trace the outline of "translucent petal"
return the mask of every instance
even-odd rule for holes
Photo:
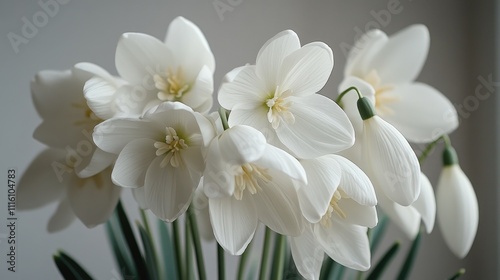
[[[385,44],[388,40],[387,35],[383,32],[377,29],[369,31],[361,36],[356,42],[354,46],[351,49],[348,56],[344,73],[345,77],[351,76],[356,76],[362,78],[366,76],[372,69],[370,63],[374,56]]]
[[[280,149],[266,143],[265,149],[262,155],[255,163],[259,166],[266,168],[273,169],[282,173],[302,183],[307,184],[307,179],[306,174],[303,168],[300,163],[296,159],[286,152]]]
[[[95,148],[92,154],[85,156],[81,164],[75,166],[75,172],[79,177],[84,178],[92,176],[102,171],[106,168],[110,166],[116,159],[116,155],[109,153],[103,151],[97,147],[94,146]]]
[[[207,66],[202,67],[195,80],[191,89],[185,93],[183,95],[180,101],[189,106],[195,111],[203,113],[207,113],[211,108],[213,101],[212,95],[213,91],[213,74]]]
[[[105,79],[98,77],[93,77],[85,83],[85,85],[83,89],[86,100],[89,107],[96,116],[102,119],[108,119],[114,116],[115,112],[114,104],[113,103],[115,94],[117,90],[116,86],[112,83]]]
[[[406,235],[409,239],[413,240],[418,233],[420,226],[421,215],[411,206],[402,206],[392,201],[383,194],[379,192],[377,197],[378,199],[378,204],[380,207],[393,223],[397,225]]]
[[[156,157],[156,149],[154,146],[155,141],[150,139],[136,139],[126,145],[119,155],[113,168],[113,171],[111,177],[114,183],[122,187],[127,187],[136,188],[143,187],[144,185],[146,173],[149,166]]]
[[[340,186],[345,193],[352,199],[358,203],[362,205],[371,206],[375,206],[377,203],[375,192],[372,184],[370,180],[366,174],[356,165],[347,159],[341,156],[335,155],[331,155],[330,157],[337,161],[339,165],[341,172],[341,177]]]
[[[270,94],[275,92],[274,91],[270,92],[267,90],[263,80],[257,76],[255,66],[244,66],[238,73],[232,82],[223,84],[220,89],[218,95],[218,100],[221,106],[232,111],[234,106],[244,103],[247,106],[257,107],[258,106],[264,105],[266,100]]]
[[[59,204],[55,212],[51,217],[48,224],[47,229],[49,233],[53,233],[58,232],[66,228],[74,221],[76,217],[71,208],[68,200],[64,198]]]
[[[262,157],[266,149],[267,145],[266,140],[263,134],[254,128],[244,125],[237,125],[228,129],[221,134],[218,139],[221,149],[222,157],[228,164],[235,165],[241,165],[247,163],[253,162]]]
[[[436,202],[433,189],[431,184],[428,178],[421,172],[421,190],[420,194],[418,198],[412,205],[419,213],[422,217],[422,221],[424,222],[427,233],[431,233],[434,227],[435,220],[436,214]]]
[[[319,279],[320,272],[322,264],[324,257],[324,252],[322,247],[318,243],[315,239],[316,238],[313,233],[308,225],[300,236],[294,237],[289,239],[292,256],[296,266],[299,272],[304,278],[309,279]]]

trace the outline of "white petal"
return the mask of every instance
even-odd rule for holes
[[[290,97],[292,104],[289,111],[294,115],[295,119],[294,124],[290,123],[282,122],[276,131],[278,136],[282,143],[290,149],[297,157],[306,159],[313,158],[327,154],[334,153],[345,149],[353,145],[354,141],[354,130],[346,115],[335,102],[322,95],[316,94],[306,97]]]
[[[145,183],[145,192],[147,204],[149,208],[158,218],[171,222],[178,218],[181,214],[185,212],[189,206],[194,190],[198,184],[200,179],[194,181],[186,167],[181,165],[177,169],[169,165],[163,168],[159,166],[163,158],[157,157],[151,164],[146,172]]]
[[[226,163],[222,156],[218,139],[214,139],[209,146],[206,159],[206,167],[204,173],[203,187],[206,196],[210,198],[216,198],[228,196],[233,196],[235,185],[235,175],[230,171],[232,170],[230,165]]]
[[[296,236],[300,234],[303,228],[302,217],[296,191],[290,178],[280,173],[269,170],[268,171],[272,178],[272,181],[265,183],[261,181],[259,184],[262,189],[255,194],[251,196],[255,204],[257,213],[260,221],[274,231],[281,234],[292,236]]]
[[[420,214],[425,225],[427,233],[431,233],[433,229],[435,221],[436,213],[436,202],[433,189],[431,184],[429,180],[425,175],[426,174],[421,173],[421,180],[420,178],[421,186],[421,190],[420,194],[418,198],[412,205]]]
[[[382,193],[378,193],[378,204],[384,212],[390,219],[393,223],[397,225],[406,235],[409,239],[413,240],[418,233],[420,226],[420,221],[421,217],[417,210],[411,206],[402,206],[392,201],[388,198]]]
[[[372,180],[373,184],[377,184],[391,200],[404,206],[410,205],[417,199],[420,192],[420,166],[416,156],[406,139],[392,126],[377,116],[364,121],[364,154],[369,162],[366,163],[368,167],[367,173]]]
[[[263,106],[252,108],[247,108],[247,104],[240,104],[235,106],[231,112],[228,119],[228,123],[230,127],[237,125],[247,125],[255,128],[263,133],[266,137],[268,143],[272,143],[278,140],[275,132],[267,118],[267,114],[268,110]]]
[[[315,159],[307,160],[302,160],[301,163],[305,170],[308,178],[308,184],[299,188],[298,195],[300,207],[305,218],[312,223],[318,223],[327,211],[334,193],[339,185],[341,176],[341,171],[337,162],[329,156],[324,156]]]
[[[339,206],[346,215],[346,217],[342,218],[334,214],[332,218],[344,223],[349,224],[353,224],[362,226],[372,228],[376,226],[378,222],[378,218],[376,208],[375,206],[368,206],[362,205],[349,198],[342,198],[338,203]]]
[[[210,72],[213,74],[215,67],[215,60],[208,43],[205,38],[201,30],[192,22],[182,17],[176,17],[170,24],[167,33],[165,41],[166,46],[171,50],[173,57],[177,61],[177,66],[183,67],[187,75],[187,79],[190,80],[194,79],[203,66],[207,66]]]
[[[370,268],[370,258],[371,260],[368,238],[366,232],[366,227],[334,222],[334,224],[326,228],[319,224],[314,224],[314,232],[318,241],[322,246],[326,254],[327,254],[335,261],[345,266],[353,269],[365,271]]]
[[[116,83],[114,83],[115,79],[112,75],[109,74],[106,70],[99,66],[95,64],[86,62],[82,62],[75,64],[72,70],[73,73],[79,80],[84,81],[91,79],[93,77],[99,77],[107,81],[116,85]]]
[[[195,191],[192,202],[191,207],[194,207],[197,218],[197,222],[199,227],[200,234],[205,240],[210,241],[214,240],[214,233],[211,224],[210,220],[209,203],[209,199],[204,193],[203,188],[203,184],[204,178],[203,180],[203,176],[198,187]]]
[[[82,141],[86,141],[89,145],[93,145],[90,137],[93,127],[87,126],[77,126],[73,120],[67,118],[62,114],[59,119],[46,119],[36,128],[33,134],[33,138],[50,147],[63,149],[68,146],[73,149],[75,149],[77,144]]]
[[[125,147],[125,145],[134,140],[143,138],[152,139],[160,142],[162,135],[156,124],[147,120],[140,120],[131,118],[127,119],[123,118],[124,119],[111,119],[103,122],[95,127],[93,135],[93,139],[98,147],[107,152],[117,154]]]
[[[90,178],[82,179],[81,185],[75,185],[68,188],[67,196],[72,209],[76,216],[89,228],[91,228],[103,223],[110,217],[115,208],[120,196],[121,188],[118,187],[112,184],[110,177],[111,170],[109,169]]]
[[[383,115],[383,118],[390,123],[402,133],[409,141],[419,143],[427,143],[432,141],[445,134],[449,134],[458,127],[458,117],[456,109],[453,105],[442,93],[428,85],[420,83],[414,83],[412,84],[404,84],[395,86],[391,92],[386,92],[396,98],[396,101],[388,103],[387,106],[391,112]]]
[[[293,259],[298,270],[301,275],[308,280],[313,279],[319,279],[319,275],[324,257],[324,252],[322,247],[318,244],[312,231],[308,225],[300,236],[290,238],[290,246]]]
[[[147,110],[155,106],[155,102],[161,102],[157,98],[157,90],[150,88],[148,89],[140,85],[130,85],[126,84],[128,85],[123,85],[117,89],[114,98],[114,104],[116,111],[116,115],[119,115],[127,117],[139,117]]]
[[[207,113],[211,108],[213,101],[212,95],[213,91],[213,74],[206,65],[202,68],[197,76],[191,89],[182,95],[181,101],[192,108],[196,111],[203,113]]]
[[[347,195],[352,199],[358,203],[362,205],[370,206],[374,206],[377,204],[376,195],[372,184],[370,180],[366,174],[356,165],[347,159],[341,156],[335,155],[328,155],[338,163],[341,171],[341,177],[340,186]]]
[[[220,135],[218,140],[221,148],[222,158],[228,163],[232,165],[240,165],[256,161],[257,159],[261,158],[266,149],[267,145],[266,140],[263,134],[254,128],[244,125],[236,125],[226,130]]]
[[[111,176],[114,183],[122,187],[138,188],[144,186],[145,176],[149,166],[156,157],[156,149],[154,146],[155,141],[150,139],[136,139],[126,145],[119,155],[114,166]]]
[[[418,24],[408,27],[391,36],[384,46],[375,54],[373,59],[370,64],[377,72],[384,83],[401,83],[413,81],[417,77],[421,70],[426,59],[430,42],[430,38],[428,30],[424,25]],[[406,63],[401,63],[403,61]]]
[[[446,243],[452,252],[459,258],[464,258],[468,253],[476,235],[478,224],[478,201],[471,183],[467,177],[458,165],[446,166],[442,170],[439,181],[436,194],[438,223]]]
[[[357,95],[356,91],[352,90],[349,93],[345,94],[341,100],[340,105],[345,112],[352,124],[354,128],[357,135],[361,135],[363,128],[362,119],[359,113],[357,106],[358,95]],[[372,104],[375,104],[375,90],[370,84],[363,80],[357,77],[353,76],[348,76],[343,80],[339,86],[339,93],[344,91],[351,87],[356,87],[361,94],[372,102]]]
[[[282,173],[302,183],[307,184],[307,179],[306,174],[303,168],[300,163],[296,159],[286,152],[280,149],[266,143],[265,149],[262,155],[255,163],[262,167],[273,169]]]
[[[357,40],[355,44],[350,51],[348,56],[344,73],[345,77],[353,75],[358,77],[363,78],[372,70],[370,63],[375,55],[385,44],[388,40],[387,35],[383,32],[377,29],[369,31],[361,36],[360,40]]]
[[[326,83],[333,68],[333,53],[329,46],[320,42],[314,42],[306,45],[287,56],[283,62],[283,64],[279,70],[278,83],[281,91],[291,90],[293,96],[308,96],[319,91]]]
[[[97,147],[94,146],[94,150],[92,154],[85,157],[83,162],[75,167],[75,171],[78,176],[84,178],[92,176],[102,171],[113,163],[116,159],[116,155],[109,153],[103,151]]]
[[[59,204],[55,212],[51,217],[48,224],[47,229],[49,233],[53,233],[58,232],[66,228],[74,221],[76,217],[71,208],[68,200],[64,198]]]
[[[149,209],[149,207],[148,207],[145,195],[145,188],[143,187],[139,187],[141,188],[135,188],[131,189],[132,191],[133,196],[138,205],[141,209]]]
[[[172,60],[172,55],[166,45],[157,39],[149,35],[138,33],[124,33],[119,40],[115,55],[116,68],[121,77],[133,84],[141,85],[156,73],[167,69],[168,62]]]
[[[213,199],[209,199],[209,203],[210,219],[216,240],[224,249],[233,255],[238,255],[242,254],[252,239],[256,229],[258,221],[255,206],[251,199],[247,199],[237,200],[232,197],[225,197],[227,198]]]
[[[61,150],[51,149],[46,149],[38,155],[30,164],[19,180],[16,192],[16,206],[18,210],[31,209],[41,207],[49,203],[61,198],[65,191],[66,186],[68,186],[69,181],[64,179],[68,176],[74,176],[72,170],[66,165],[65,158],[65,152]],[[60,177],[58,178],[57,173]]]
[[[257,56],[256,65],[257,74],[264,82],[266,86],[265,88],[267,92],[273,92],[276,88],[279,74],[283,61],[287,56],[300,48],[300,42],[296,33],[290,30],[286,30],[279,33],[272,38],[268,40],[260,50]]]
[[[269,93],[263,80],[257,76],[255,66],[246,66],[241,69],[232,82],[223,84],[220,89],[218,95],[218,100],[221,106],[232,111],[233,107],[239,104],[244,103],[248,106],[256,107],[263,106]]]
[[[113,101],[114,101],[114,96],[117,90],[114,84],[109,82],[109,81],[99,77],[94,77],[86,82],[83,89],[85,98],[90,109],[94,112],[96,116],[102,119],[108,119],[114,116],[115,113]]]

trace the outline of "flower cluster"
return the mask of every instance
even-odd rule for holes
[[[318,42],[301,45],[297,34],[289,30],[281,32],[266,42],[258,53],[255,63],[236,68],[227,74],[218,91],[219,113],[210,113],[213,103],[215,59],[203,34],[196,25],[179,16],[170,25],[164,42],[145,34],[125,33],[119,40],[115,56],[117,77],[90,63],[80,63],[67,71],[41,71],[31,85],[35,106],[43,121],[33,134],[36,139],[50,147],[39,155],[25,173],[19,188],[19,208],[30,209],[58,199],[61,204],[49,223],[49,232],[63,229],[76,217],[89,227],[105,222],[117,204],[121,188],[131,188],[139,206],[167,222],[175,221],[191,207],[195,207],[201,218],[222,248],[234,255],[242,254],[252,239],[260,222],[277,233],[289,237],[291,252],[299,272],[307,279],[318,279],[325,254],[342,265],[359,270],[370,269],[370,247],[366,229],[375,227],[378,222],[377,206],[412,239],[416,237],[422,219],[428,232],[432,231],[436,214],[446,241],[454,253],[463,258],[467,254],[474,240],[478,219],[477,201],[471,184],[460,168],[447,135],[458,127],[457,113],[451,103],[435,88],[415,81],[425,61],[429,45],[428,30],[422,25],[412,26],[390,37],[378,30],[369,31],[358,41],[350,52],[336,102],[318,93],[327,83],[334,65],[333,53],[328,45]],[[432,186],[420,169],[419,159],[408,142],[436,144],[442,138],[447,139],[443,172],[435,199]],[[206,200],[205,207],[196,207],[193,196]]]

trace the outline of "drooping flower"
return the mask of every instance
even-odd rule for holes
[[[437,205],[437,215],[439,227],[446,243],[452,252],[459,258],[464,258],[468,253],[475,238],[478,226],[479,215],[477,198],[472,185],[470,181],[458,164],[458,159],[455,150],[451,147],[446,147],[443,154],[443,161],[444,165],[440,176],[436,193]]]
[[[78,63],[71,70],[61,71],[55,71],[47,70],[39,72],[31,84],[31,89],[34,105],[43,121],[35,130],[33,137],[47,146],[66,150],[67,156],[71,162],[70,168],[82,177],[90,177],[100,172],[109,166],[115,160],[115,156],[105,152],[95,146],[91,135],[95,125],[99,124],[105,118],[110,117],[114,114],[111,103],[108,107],[103,106],[94,112],[88,105],[84,97],[83,91],[84,83],[93,77],[97,77],[108,84],[108,87],[116,89],[122,82],[109,74],[103,69],[96,65],[88,63]]]
[[[413,25],[389,37],[380,30],[372,30],[360,38],[349,54],[344,73],[345,77],[338,90],[343,91],[352,86],[365,89],[363,94],[374,104],[376,113],[402,133],[408,141],[420,143],[430,142],[442,135],[449,133],[458,127],[458,118],[456,110],[449,100],[436,89],[426,84],[415,81],[423,66],[427,56],[430,38],[427,28],[423,25]],[[361,120],[355,106],[355,98],[353,95],[344,97],[342,104],[354,126],[358,131],[361,127]]]
[[[198,184],[205,166],[203,157],[202,150],[211,138],[212,125],[205,117],[183,104],[178,102],[165,102],[145,113],[141,119],[129,118],[116,118],[108,120],[96,126],[93,136],[95,142],[102,150],[118,155],[111,177],[114,183],[122,187],[139,188],[143,187],[146,206],[158,217],[167,221],[173,221],[187,209],[194,191]]]
[[[242,253],[253,237],[259,221],[280,234],[297,235],[302,231],[302,218],[295,184],[306,183],[306,176],[304,170],[298,161],[286,152],[267,143],[263,134],[252,127],[236,124],[211,141],[206,157],[207,165],[203,178],[204,182],[203,189],[208,198],[210,218],[216,240],[226,250],[232,254],[238,255]]]
[[[314,159],[301,161],[308,177],[308,184],[299,188],[299,200],[304,216],[307,220],[304,232],[300,236],[290,238],[292,255],[299,271],[306,279],[318,279],[324,253],[340,264],[358,270],[367,270],[370,266],[370,251],[368,239],[366,232],[367,227],[374,227],[377,223],[377,213],[375,207],[377,201],[373,187],[370,181],[360,168],[345,158],[335,155],[327,155]]]
[[[222,85],[219,93],[218,100],[222,107],[231,110],[228,122],[230,127],[239,124],[252,126],[265,134],[269,143],[278,147],[285,147],[294,155],[300,158],[313,158],[323,155],[337,152],[351,146],[354,140],[352,126],[345,114],[336,103],[326,97],[316,93],[326,84],[333,67],[333,55],[331,50],[326,44],[319,42],[311,43],[301,47],[298,37],[293,31],[287,30],[278,34],[265,43],[258,53],[255,65],[243,66],[236,74],[233,80]]]
[[[53,202],[58,202],[59,206],[49,221],[47,228],[49,232],[55,232],[66,229],[76,217],[87,227],[92,228],[107,221],[118,203],[121,189],[112,183],[110,178],[111,170],[110,166],[100,173],[86,178],[77,177],[75,170],[66,164],[68,156],[64,150],[51,148],[43,151],[34,159],[22,176],[17,189],[17,209],[22,210],[32,210]]]
[[[215,60],[208,44],[203,34],[195,24],[182,17],[177,17],[171,22],[164,43],[149,35],[138,33],[124,33],[118,43],[115,56],[116,68],[121,77],[129,83],[121,87],[117,94],[116,103],[122,110],[131,114],[139,115],[162,102],[169,101],[176,101],[184,103],[195,111],[204,113],[209,111],[212,106],[213,80],[213,75],[215,67]],[[92,88],[88,88],[87,95],[93,95]]]

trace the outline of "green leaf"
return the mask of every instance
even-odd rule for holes
[[[271,279],[281,280],[283,278],[284,266],[285,262],[286,242],[286,237],[280,234],[276,233],[275,234],[274,255],[271,276],[272,274]]]
[[[194,245],[195,255],[197,260],[198,274],[200,280],[206,280],[206,274],[203,255],[201,242],[196,217],[196,215],[193,207],[189,207],[188,210],[188,219],[190,223],[193,245]]]
[[[334,263],[332,271],[329,278],[327,279],[334,280],[342,279],[343,276],[346,270],[346,267],[343,266],[338,263]]]
[[[163,265],[165,269],[165,273],[166,279],[178,279],[178,267],[177,265],[178,261],[174,254],[174,245],[173,247],[171,236],[166,224],[164,221],[158,219],[158,227],[163,258]]]
[[[239,262],[239,264],[237,276],[237,280],[242,280],[244,279],[245,269],[247,265],[249,257],[251,250],[251,246],[253,243],[254,242],[250,242],[246,249],[241,256]]]
[[[123,279],[127,279],[131,277],[137,278],[137,274],[133,265],[130,254],[123,239],[124,238],[112,229],[114,228],[113,223],[117,222],[115,214],[106,222],[105,226],[108,239],[111,244],[112,249],[115,260],[118,266]]]
[[[399,242],[395,242],[388,250],[384,255],[377,265],[375,266],[373,270],[370,274],[366,279],[366,280],[370,280],[379,279],[380,277],[383,273],[388,264],[392,261],[393,258],[396,254],[398,250],[400,245]]]
[[[93,278],[75,261],[68,255],[61,251],[53,256],[55,263],[64,279],[87,280],[92,280]]]
[[[372,253],[373,254],[378,246],[383,236],[388,224],[388,217],[385,215],[381,215],[378,224],[375,228],[371,229],[369,229],[370,249]]]
[[[145,252],[146,262],[149,274],[151,277],[151,279],[160,279],[159,275],[159,271],[158,269],[155,248],[152,242],[151,237],[143,226],[138,223],[137,222],[137,226],[139,230],[144,249]]]
[[[261,259],[260,271],[259,275],[259,279],[266,279],[267,270],[268,264],[269,253],[271,240],[272,230],[267,227],[266,227],[262,254]]]
[[[401,269],[397,279],[399,280],[403,280],[408,278],[415,260],[420,246],[422,234],[422,232],[420,231],[413,242],[405,261]]]

